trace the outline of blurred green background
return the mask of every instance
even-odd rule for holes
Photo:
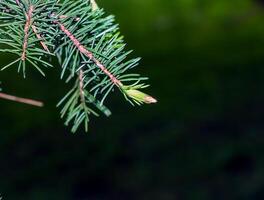
[[[151,88],[146,91],[157,97],[160,102],[156,105],[133,108],[117,93],[107,102],[114,115],[110,118],[93,118],[88,135],[81,131],[74,135],[69,132],[69,128],[63,126],[63,122],[59,117],[59,110],[55,108],[56,103],[70,87],[59,79],[59,69],[48,70],[46,80],[34,71],[28,74],[26,81],[15,73],[15,68],[0,73],[0,79],[5,92],[20,96],[36,98],[44,101],[46,106],[41,109],[6,101],[0,99],[0,193],[4,200],[117,200],[206,200],[237,199],[241,200],[264,199],[264,87],[264,1],[257,0],[103,0],[97,0],[98,4],[106,9],[107,13],[115,14],[130,49],[135,49],[134,54],[143,57],[141,66],[136,70],[150,77]],[[7,55],[1,55],[1,66],[10,61]]]

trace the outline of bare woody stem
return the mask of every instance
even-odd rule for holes
[[[50,52],[46,44],[42,41],[43,39],[40,34],[39,34],[35,25],[31,24],[32,29],[38,39],[40,39],[40,44],[42,45],[43,49],[47,51],[49,54]],[[30,23],[29,21],[28,25],[29,24],[26,28],[27,23],[26,23],[25,28],[25,29],[27,28],[28,29],[26,32],[24,29],[25,35],[25,39],[27,34],[27,39],[28,37],[28,32],[30,27]],[[29,12],[27,13],[29,14],[26,14],[27,21],[28,23],[28,19],[29,17],[32,18],[32,16],[33,10],[32,11],[31,16]],[[27,48],[24,46],[25,44],[25,40],[24,38],[23,53],[25,54],[25,51],[24,50]],[[17,5],[20,5],[20,1],[18,0],[16,0]],[[26,55],[23,55],[21,56],[24,57],[25,60]],[[33,9],[33,7],[31,8]],[[31,21],[31,19],[29,20]],[[27,44],[26,45],[27,47]]]
[[[29,31],[30,27],[32,24],[32,18],[34,7],[31,5],[29,8],[28,13],[26,13],[26,23],[24,28],[24,32],[25,36],[24,34],[23,49],[21,59],[22,60],[24,61],[26,58],[26,52],[28,44]]]
[[[43,102],[38,101],[30,99],[23,98],[14,96],[8,94],[2,93],[0,91],[0,98],[3,99],[9,100],[17,102],[26,104],[39,107],[43,107],[44,106]]]
[[[101,62],[94,57],[93,53],[87,50],[79,41],[63,24],[57,21],[54,23],[57,23],[59,26],[62,32],[64,32],[78,49],[78,50],[94,62],[97,66],[98,67],[108,76],[115,85],[119,87],[123,86],[123,84],[112,74],[106,68]]]

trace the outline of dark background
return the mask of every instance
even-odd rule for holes
[[[124,101],[120,94],[116,93],[107,101],[114,115],[109,118],[93,118],[88,135],[81,130],[72,135],[59,116],[59,110],[55,108],[56,103],[71,86],[58,79],[60,69],[47,70],[47,79],[43,78],[32,69],[26,80],[17,75],[14,68],[1,73],[0,78],[4,91],[15,95],[40,99],[47,105],[41,109],[6,101],[0,99],[0,192],[4,200],[112,200],[193,200],[264,199],[264,77],[264,5],[263,1],[242,0],[98,0],[98,4],[106,9],[108,13],[115,14],[130,49],[135,49],[134,54],[144,57],[137,71],[150,77],[151,88],[145,90],[158,98],[159,104],[134,108]],[[1,66],[11,60],[6,55],[1,54]]]

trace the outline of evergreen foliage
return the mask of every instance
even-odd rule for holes
[[[74,83],[72,88],[59,103],[58,106],[62,108],[60,115],[66,119],[65,125],[72,124],[72,132],[75,132],[81,124],[84,124],[86,132],[88,130],[89,117],[91,113],[97,116],[99,111],[107,116],[111,116],[111,111],[104,105],[105,101],[110,93],[116,88],[124,95],[125,99],[133,105],[156,103],[154,98],[140,91],[148,86],[143,82],[148,79],[137,74],[128,72],[139,64],[139,58],[132,59],[128,58],[131,51],[127,51],[125,47],[126,45],[119,31],[119,26],[115,23],[114,16],[107,16],[103,9],[98,8],[94,0],[66,0],[62,1],[56,0],[0,0],[0,42],[4,47],[1,52],[14,54],[16,59],[1,69],[3,70],[16,65],[17,71],[22,73],[25,78],[28,68],[33,67],[45,77],[45,68],[53,67],[51,63],[51,58],[56,57],[61,67],[61,73],[60,77],[66,80],[66,82]]]

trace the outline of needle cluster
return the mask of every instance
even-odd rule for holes
[[[147,78],[129,71],[137,66],[140,60],[139,58],[130,58],[131,51],[127,51],[125,43],[113,16],[106,15],[103,9],[98,8],[94,0],[66,0],[62,1],[56,0],[0,0],[0,42],[3,47],[0,52],[14,54],[16,58],[6,66],[2,67],[2,70],[15,66],[17,67],[17,71],[21,73],[26,77],[26,73],[30,68],[34,68],[44,76],[46,69],[53,67],[51,61],[53,57],[57,59],[61,69],[60,77],[70,83],[73,83],[72,89],[66,94],[58,104],[61,109],[61,115],[65,120],[66,125],[72,125],[72,132],[75,132],[81,124],[84,124],[85,130],[88,131],[89,116],[92,114],[98,116],[100,112],[107,116],[111,115],[111,111],[105,106],[105,101],[109,95],[114,89],[118,89],[132,105],[136,105],[156,103],[156,99],[140,91],[149,86],[144,82]]]

